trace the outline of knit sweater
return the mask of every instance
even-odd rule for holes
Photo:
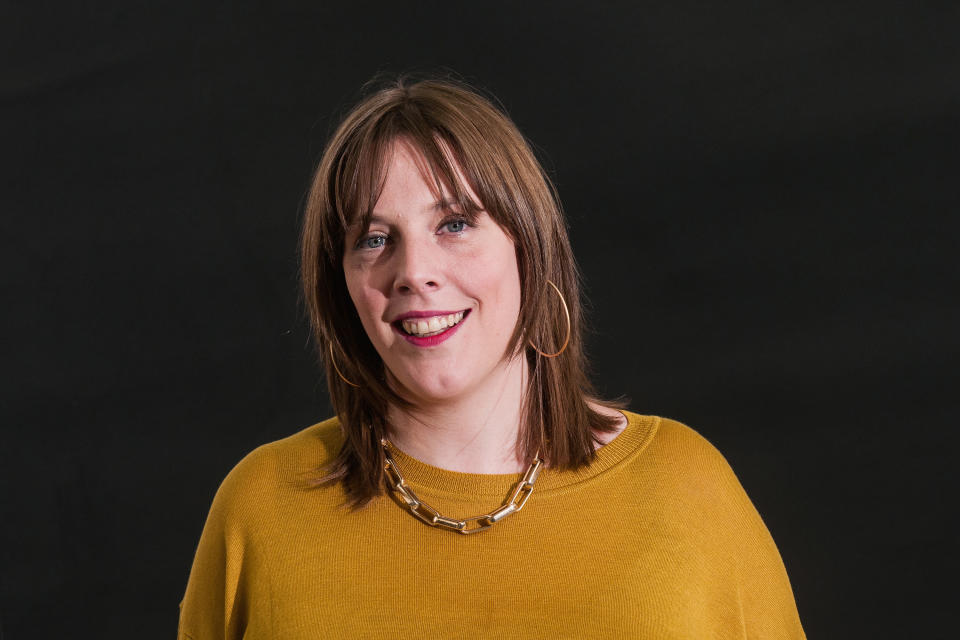
[[[543,469],[524,509],[469,537],[426,525],[385,495],[358,510],[347,509],[339,484],[310,489],[303,481],[336,453],[343,439],[335,417],[251,452],[230,472],[217,493],[203,531],[181,607],[179,639],[300,640],[326,638],[473,638],[479,634],[502,638],[804,638],[788,577],[772,538],[726,461],[713,446],[691,429],[673,420],[627,413],[628,426],[599,450],[591,466],[574,470]],[[459,519],[491,511],[500,505],[521,475],[466,474],[429,466],[393,448],[392,454],[404,477],[420,498],[445,515]]]

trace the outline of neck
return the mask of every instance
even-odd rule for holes
[[[527,379],[526,363],[522,357],[504,363],[498,375],[491,376],[482,387],[457,397],[429,403],[418,403],[415,407],[403,408],[391,407],[389,411],[390,436],[391,442],[405,453],[427,464],[449,470],[468,473],[501,474],[522,472],[528,466],[527,462],[519,458],[516,446],[519,431],[523,418],[523,397]]]

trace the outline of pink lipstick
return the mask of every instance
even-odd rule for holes
[[[419,347],[430,347],[438,345],[453,336],[469,315],[470,309],[459,311],[414,311],[405,313],[398,316],[390,323],[393,330],[412,344]],[[430,331],[423,320],[417,321],[423,318],[431,318],[431,324],[437,327],[434,331]],[[432,321],[437,317],[440,321]]]

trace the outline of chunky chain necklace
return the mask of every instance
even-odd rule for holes
[[[435,509],[421,500],[407,484],[389,450],[387,439],[382,439],[381,444],[385,453],[384,468],[394,493],[408,510],[417,518],[429,525],[458,532],[462,534],[470,534],[489,529],[493,524],[522,509],[532,493],[534,485],[543,462],[538,453],[520,481],[515,486],[502,506],[489,513],[460,520],[444,517]]]

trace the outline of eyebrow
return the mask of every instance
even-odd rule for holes
[[[477,212],[473,208],[468,206],[466,210],[460,210],[460,201],[455,198],[442,197],[434,202],[430,207],[430,211],[434,212],[457,209],[456,213],[463,215],[472,220],[475,219]],[[361,225],[358,221],[347,226],[345,230],[347,236],[357,233],[361,233],[367,230],[375,223],[379,223],[389,226],[389,221],[372,211],[366,219],[366,225]],[[477,210],[483,211],[482,207],[477,206]]]
[[[435,210],[450,209],[455,206],[459,206],[460,204],[457,200],[448,198],[441,198],[435,202],[433,206]]]
[[[347,236],[354,233],[360,233],[370,228],[373,224],[378,223],[386,226],[390,226],[390,222],[385,218],[373,212],[365,220],[366,224],[362,224],[359,220],[346,227]],[[450,202],[444,200],[440,200],[432,204],[431,211],[440,211],[444,209],[450,208]]]
[[[460,206],[460,202],[458,200],[450,198],[441,198],[433,203],[429,209],[433,211],[438,211],[449,210]],[[371,224],[376,222],[385,224],[389,222],[372,211],[367,221]]]

